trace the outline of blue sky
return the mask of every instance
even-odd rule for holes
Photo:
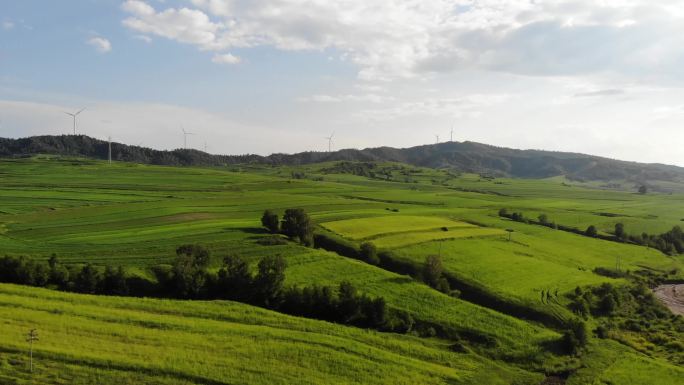
[[[584,0],[542,2],[527,0],[430,0],[345,1],[287,0],[82,0],[60,1],[17,0],[0,2],[0,137],[68,133],[72,123],[63,112],[87,108],[79,119],[79,133],[165,149],[182,147],[181,126],[192,132],[190,146],[216,153],[269,153],[327,149],[326,136],[335,131],[334,147],[409,146],[446,140],[453,126],[455,140],[472,140],[503,146],[583,152],[623,159],[684,165],[682,124],[684,120],[684,5],[678,1],[610,0],[599,2]]]

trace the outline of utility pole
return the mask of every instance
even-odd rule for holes
[[[108,139],[108,159],[110,165],[112,162],[112,157],[111,140],[111,136],[109,136]]]
[[[32,357],[33,347],[33,342],[39,340],[38,336],[37,329],[31,329],[27,337],[27,342],[29,342],[30,346],[30,371],[32,374],[33,370],[33,361]]]

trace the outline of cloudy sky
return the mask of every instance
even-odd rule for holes
[[[72,121],[64,112],[87,108],[79,117],[77,132],[102,138],[111,135],[115,140],[165,149],[183,147],[182,127],[191,132],[189,146],[215,153],[269,153],[327,149],[326,136],[335,131],[333,147],[410,146],[448,140],[453,126],[453,139],[477,141],[501,146],[583,152],[621,159],[684,165],[684,5],[680,0],[580,0],[573,1],[515,0],[127,0],[7,0],[0,2],[0,137],[71,133]]]

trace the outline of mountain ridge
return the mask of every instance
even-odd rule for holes
[[[149,164],[179,166],[222,166],[244,164],[297,165],[334,161],[382,162],[387,161],[404,163],[424,167],[453,169],[457,171],[487,174],[500,177],[541,178],[564,176],[572,180],[585,181],[602,181],[623,180],[645,185],[652,181],[660,181],[684,183],[684,168],[672,165],[626,161],[578,153],[538,150],[520,150],[467,141],[461,142],[448,142],[404,148],[380,147],[361,149],[343,149],[331,152],[303,152],[292,154],[276,153],[266,156],[250,154],[238,155],[215,155],[192,149],[160,150],[112,142],[112,160]],[[15,139],[0,138],[0,157],[13,157],[43,154],[69,156],[80,156],[99,159],[108,159],[108,142],[82,135],[70,135],[52,136],[48,135]]]

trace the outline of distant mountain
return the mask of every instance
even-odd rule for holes
[[[331,152],[305,152],[294,154],[273,154],[268,156],[250,155],[213,155],[195,150],[183,150],[163,151],[117,143],[112,144],[113,160],[162,165],[185,166],[222,166],[251,163],[281,165],[298,165],[331,161],[361,161],[372,162],[391,161],[432,168],[448,168],[464,172],[524,178],[544,178],[556,176],[565,176],[569,179],[583,181],[607,181],[624,180],[637,184],[658,181],[684,183],[684,168],[660,164],[650,164],[622,161],[582,154],[533,150],[520,150],[498,147],[472,142],[448,142],[432,145],[425,145],[401,149],[388,147],[370,148],[361,150],[347,149]],[[39,136],[17,139],[0,138],[0,157],[12,157],[42,154],[81,156],[107,160],[108,148],[107,142],[85,136],[64,135],[60,136]]]

